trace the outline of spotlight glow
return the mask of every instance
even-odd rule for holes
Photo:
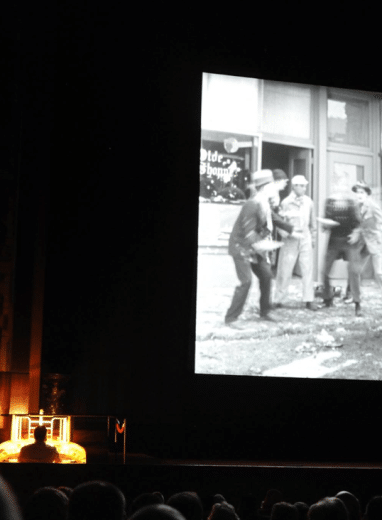
[[[70,416],[61,416],[43,415],[42,409],[39,415],[12,415],[11,436],[10,440],[0,444],[0,462],[18,462],[18,457],[22,446],[34,443],[34,430],[36,426],[43,425],[47,428],[47,435],[46,444],[56,447],[61,459],[61,463],[82,464],[86,463],[86,452],[84,448],[77,444],[70,441],[71,425],[71,420]]]

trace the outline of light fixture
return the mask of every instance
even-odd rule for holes
[[[251,141],[240,142],[235,139],[235,138],[231,137],[233,138],[228,138],[224,139],[224,146],[225,150],[229,153],[234,153],[240,148],[248,148],[253,146],[255,142]]]

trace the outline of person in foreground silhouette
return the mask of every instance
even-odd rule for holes
[[[0,518],[8,520],[22,520],[23,518],[21,508],[18,501],[17,497],[10,485],[0,475]]]
[[[118,486],[110,482],[99,480],[83,482],[76,486],[73,491],[69,500],[68,515],[68,520],[124,520],[126,517],[126,499],[124,494]]]
[[[69,499],[63,492],[51,486],[46,486],[36,490],[28,499],[23,509],[23,516],[24,520],[49,520],[53,518],[56,520],[66,520],[68,507]]]
[[[60,463],[61,461],[58,451],[55,447],[47,445],[46,442],[47,430],[45,426],[37,426],[34,431],[35,443],[24,446],[20,451],[18,462],[49,463]]]
[[[268,489],[263,501],[262,500],[261,505],[258,510],[257,514],[259,518],[269,518],[271,514],[274,504],[284,501],[283,500],[281,491],[274,489]]]
[[[366,506],[365,512],[363,516],[364,520],[377,520],[381,518],[382,518],[382,496],[378,495],[371,497]]]
[[[163,496],[159,493],[152,492],[150,493],[146,492],[139,495],[133,500],[130,506],[130,513],[132,514],[143,507],[151,505],[156,505],[163,504],[164,500]]]
[[[172,507],[165,504],[156,504],[143,507],[139,509],[132,515],[127,519],[132,520],[186,520],[184,516],[176,509]]]
[[[337,497],[325,497],[314,504],[310,506],[308,513],[308,520],[348,520],[348,515],[347,510],[343,502]]]
[[[273,505],[270,517],[270,520],[298,520],[298,512],[297,508],[293,505],[289,503],[285,502],[278,502]]]
[[[202,520],[204,511],[202,502],[199,496],[196,492],[188,491],[184,491],[182,492],[176,493],[170,496],[166,503],[169,506],[177,510],[184,516],[186,520]]]
[[[344,490],[336,494],[336,498],[339,498],[344,504],[347,510],[349,520],[361,520],[362,516],[361,508],[360,503],[357,497],[348,491]]]
[[[208,520],[241,520],[237,514],[235,510],[234,506],[226,502],[216,503],[214,504],[208,517]]]

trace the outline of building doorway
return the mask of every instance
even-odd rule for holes
[[[294,175],[303,175],[309,182],[307,193],[314,201],[313,192],[312,161],[313,153],[311,149],[303,148],[281,144],[268,142],[262,142],[262,169],[282,169],[287,175],[290,181]],[[288,185],[280,194],[281,200],[289,194],[291,189],[290,182]]]
[[[302,175],[307,179],[308,183],[306,194],[313,199],[313,170],[312,165],[313,155],[313,151],[310,149],[269,142],[262,142],[262,169],[281,169],[287,174],[289,181],[296,175]],[[280,199],[282,200],[291,193],[291,182],[289,182],[285,189],[280,192]],[[301,276],[301,271],[298,261],[293,272],[295,276]],[[278,258],[278,253],[276,253],[275,264],[275,268],[277,268]]]

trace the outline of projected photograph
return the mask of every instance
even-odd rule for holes
[[[381,95],[373,92],[207,73],[202,78],[200,169],[195,366],[195,374],[237,375],[263,377],[320,378],[355,380],[382,380],[382,292]]]

